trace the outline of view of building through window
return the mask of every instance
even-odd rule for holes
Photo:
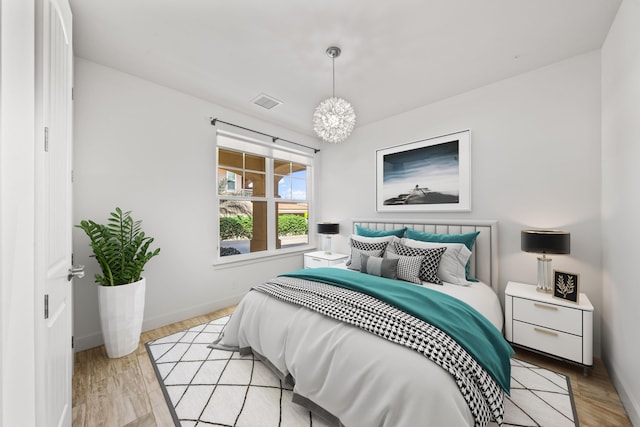
[[[219,256],[224,257],[270,251],[309,244],[309,221],[308,180],[309,166],[289,160],[284,160],[251,152],[219,147],[217,168],[219,219]]]

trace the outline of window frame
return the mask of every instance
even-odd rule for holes
[[[305,252],[315,248],[315,235],[312,225],[316,223],[314,208],[314,201],[315,187],[314,183],[315,161],[313,154],[265,140],[246,135],[242,132],[221,129],[216,126],[215,147],[214,155],[216,184],[219,167],[218,150],[224,149],[257,155],[265,157],[265,187],[266,195],[258,197],[235,196],[219,194],[217,184],[214,193],[214,210],[217,219],[214,223],[215,241],[213,266],[221,266],[243,263],[254,260],[287,256],[292,254]],[[263,201],[267,202],[267,250],[227,256],[220,256],[220,199],[229,199]],[[282,202],[301,203],[307,203],[308,235],[308,243],[287,248],[276,248],[277,231],[276,224],[277,204]],[[275,182],[274,159],[296,163],[306,164],[307,169],[306,200],[275,198]]]

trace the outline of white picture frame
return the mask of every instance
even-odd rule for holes
[[[376,210],[380,212],[420,212],[471,211],[470,130],[465,130],[383,149],[376,150]]]

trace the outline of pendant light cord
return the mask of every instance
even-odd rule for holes
[[[335,56],[332,56],[332,80],[333,84],[332,89],[332,97],[336,98],[335,97]]]

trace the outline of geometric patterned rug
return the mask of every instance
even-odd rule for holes
[[[579,424],[569,378],[564,375],[512,357],[511,362],[511,396],[505,396],[505,426],[551,426],[555,427],[568,426],[579,426]]]
[[[324,420],[291,401],[293,388],[283,383],[270,369],[252,355],[241,356],[237,353],[208,348],[209,344],[217,338],[230,318],[227,316],[147,343],[146,347],[176,426],[191,427],[215,426],[278,427],[329,426]],[[569,378],[561,374],[512,358],[511,395],[505,397],[505,426],[578,426]]]

